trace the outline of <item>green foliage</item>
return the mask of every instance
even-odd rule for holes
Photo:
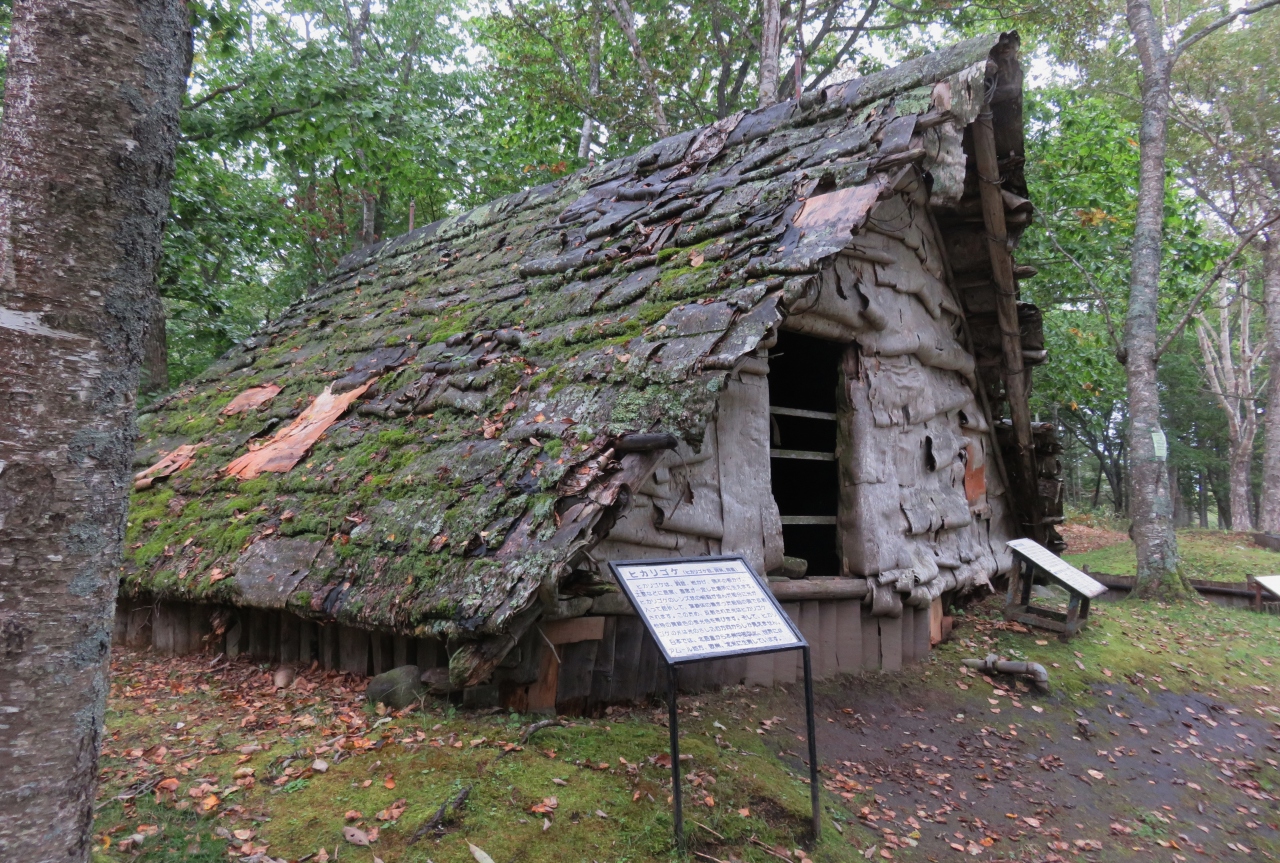
[[[1044,310],[1046,342],[1052,360],[1036,370],[1033,410],[1055,418],[1080,444],[1076,456],[1101,465],[1117,509],[1124,509],[1127,409],[1124,368],[1116,358],[1127,309],[1129,247],[1135,214],[1138,152],[1136,123],[1117,107],[1115,98],[1057,87],[1028,94],[1028,184],[1040,218],[1024,235],[1018,260],[1036,264],[1041,274],[1023,286],[1025,296]],[[1210,236],[1195,198],[1173,183],[1166,192],[1165,247],[1160,320],[1166,330],[1177,322],[1204,279],[1231,246]],[[1204,409],[1202,370],[1195,344],[1180,338],[1164,359],[1161,379],[1166,429],[1173,444],[1171,457],[1175,466],[1192,470],[1208,457],[1199,448],[1221,438],[1222,417]]]

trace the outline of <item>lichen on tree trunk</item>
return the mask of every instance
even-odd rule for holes
[[[1266,356],[1270,372],[1267,394],[1268,409],[1264,415],[1265,441],[1262,469],[1262,488],[1259,511],[1259,529],[1265,532],[1280,534],[1280,227],[1273,227],[1266,242],[1264,262],[1264,284]]]
[[[135,398],[173,165],[180,107],[191,50],[189,12],[181,0],[18,0],[13,8],[0,154],[0,486],[0,701],[4,709],[0,743],[0,859],[19,862],[88,860],[93,797],[107,689],[108,653],[133,449]]]
[[[1128,0],[1128,24],[1134,36],[1142,67],[1142,106],[1140,130],[1140,168],[1137,209],[1131,259],[1129,306],[1124,335],[1125,359],[1130,418],[1129,432],[1130,480],[1129,496],[1133,538],[1136,546],[1138,583],[1134,595],[1176,598],[1194,594],[1179,568],[1168,473],[1163,459],[1157,456],[1155,437],[1162,435],[1157,374],[1158,358],[1158,310],[1165,194],[1165,165],[1171,62],[1148,0]]]

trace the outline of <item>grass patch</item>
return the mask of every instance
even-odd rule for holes
[[[1197,529],[1186,529],[1177,531],[1179,554],[1189,577],[1221,582],[1243,582],[1251,575],[1263,575],[1280,573],[1280,553],[1254,546],[1247,534]],[[1064,559],[1080,568],[1088,567],[1090,571],[1118,575],[1136,575],[1136,552],[1131,541],[1084,553],[1064,555]]]
[[[964,623],[954,639],[935,648],[932,661],[954,669],[962,658],[995,653],[1005,658],[1038,661],[1048,669],[1053,690],[1069,698],[1093,698],[1091,686],[1124,679],[1149,690],[1234,692],[1240,689],[1273,704],[1273,692],[1280,691],[1280,618],[1203,603],[1170,604],[1132,601],[1093,604],[1086,632],[1067,643],[1059,642],[1054,634],[1030,629],[1002,620],[999,610],[1004,598],[994,596],[959,619]],[[1269,718],[1280,719],[1280,708]]]

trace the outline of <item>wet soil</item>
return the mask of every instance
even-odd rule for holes
[[[1264,719],[1246,697],[1226,699],[1203,693],[1176,695],[1147,681],[1104,683],[1077,699],[1017,691],[1013,680],[998,676],[962,691],[941,686],[923,665],[918,673],[853,679],[820,686],[816,701],[819,755],[824,787],[846,801],[846,811],[829,811],[826,816],[864,825],[874,835],[845,827],[845,834],[871,859],[918,859],[1115,860],[1154,855],[1178,863],[1189,855],[1221,859],[1280,856],[1280,805],[1267,789],[1280,787],[1277,765],[1280,728]],[[772,704],[786,719],[769,730],[772,746],[799,776],[806,775],[802,687]]]

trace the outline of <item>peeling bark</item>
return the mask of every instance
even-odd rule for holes
[[[0,860],[85,861],[90,857],[92,805],[108,681],[108,652],[133,453],[135,399],[149,314],[155,303],[155,272],[173,168],[180,106],[191,49],[188,9],[180,0],[22,0],[14,4],[0,151],[0,456],[0,701],[0,777]]]

